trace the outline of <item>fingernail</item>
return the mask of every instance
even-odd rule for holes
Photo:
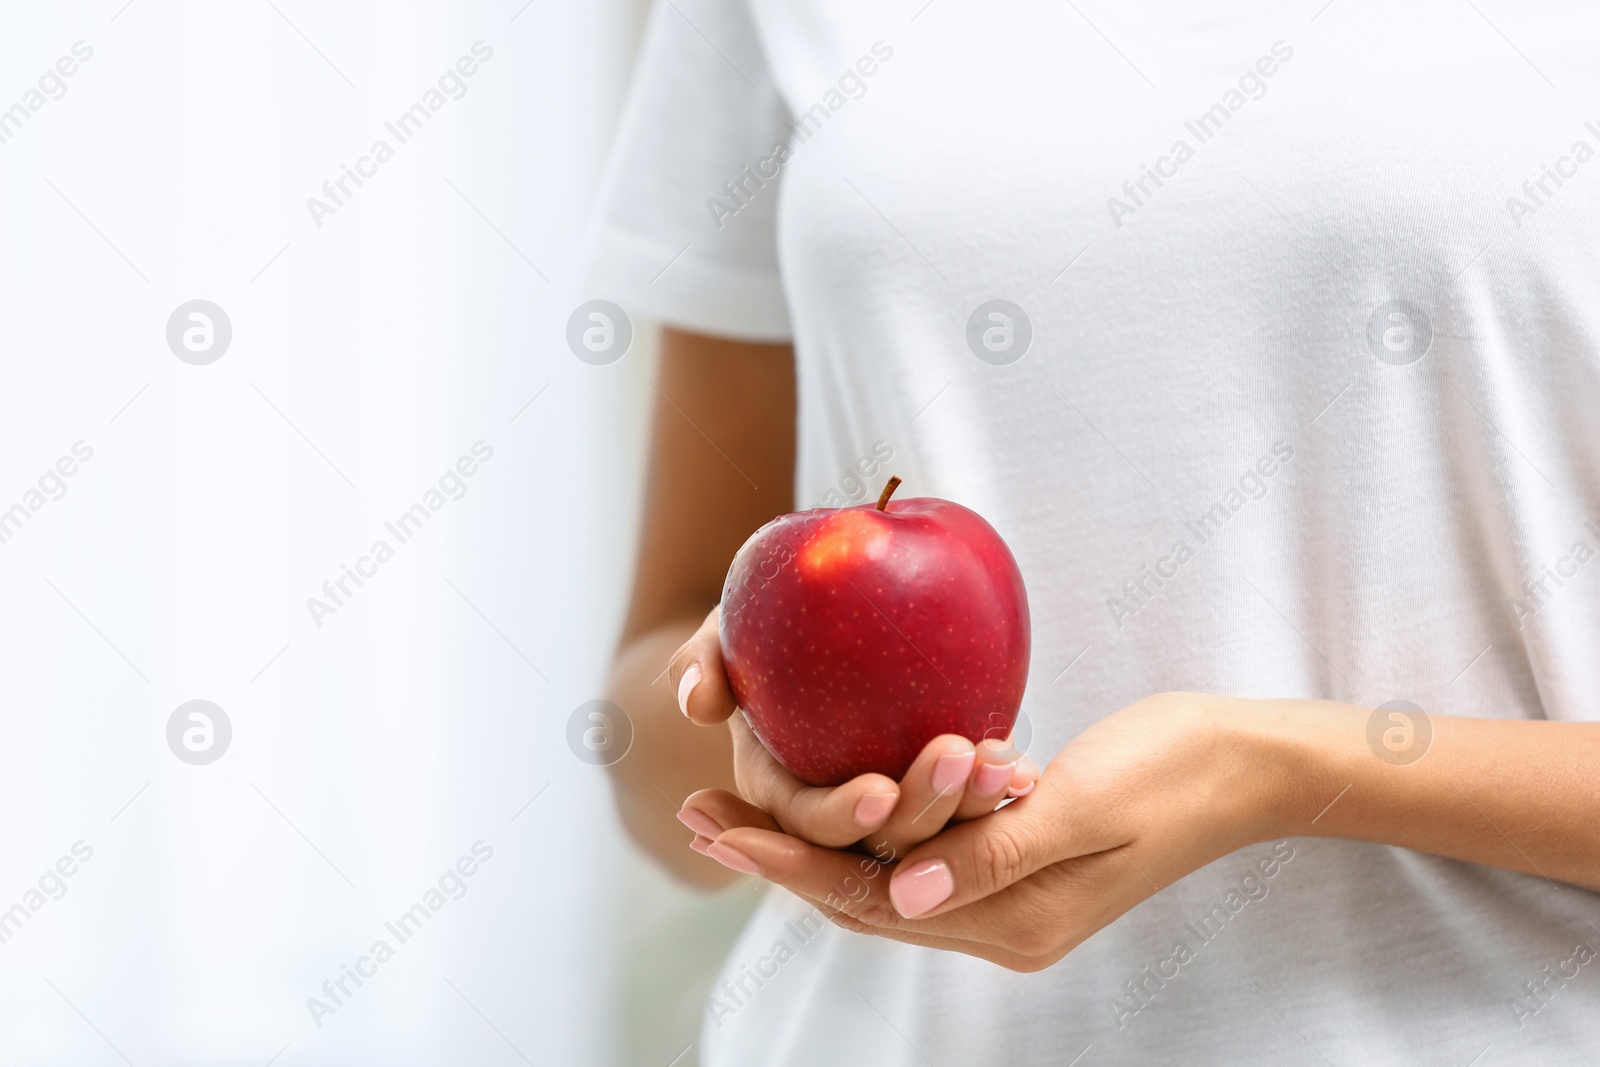
[[[687,827],[697,834],[709,838],[714,839],[722,833],[724,828],[708,815],[698,809],[690,808],[683,808],[677,814],[677,818]]]
[[[1014,788],[1008,789],[1008,795],[1013,798],[1020,798],[1025,796],[1033,791],[1037,783],[1036,781],[1030,781],[1025,787],[1020,789]]]
[[[690,842],[689,847],[698,853],[709,856],[709,849],[712,843],[710,839],[698,836]]]
[[[971,771],[975,758],[974,751],[961,754],[950,754],[942,756],[936,761],[931,777],[931,784],[936,793],[943,794],[953,791],[961,786],[966,780]]]
[[[727,867],[741,873],[757,876],[764,874],[761,867],[748,855],[727,845],[713,843],[707,847],[705,854]]]
[[[1014,775],[1016,763],[1001,764],[983,763],[979,765],[974,778],[974,785],[978,794],[985,795],[997,793],[1011,781]]]
[[[914,918],[927,913],[947,900],[954,891],[952,872],[943,860],[934,859],[922,861],[897,873],[890,882],[890,895],[897,909],[905,918]]]
[[[867,794],[859,800],[854,812],[854,820],[861,826],[876,827],[889,817],[897,800],[896,794]]]
[[[1009,737],[1005,739],[991,739],[983,741],[979,747],[986,750],[989,758],[979,762],[990,762],[994,763],[1015,762],[1020,758],[1020,754],[1014,747],[1012,740]]]
[[[680,681],[677,691],[677,699],[681,712],[687,717],[689,713],[687,705],[689,695],[701,680],[703,672],[699,662],[693,662],[686,669]]]

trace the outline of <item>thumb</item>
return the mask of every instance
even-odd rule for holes
[[[889,886],[890,896],[898,912],[906,918],[922,918],[957,908],[999,892],[1056,862],[1104,847],[1084,847],[1083,834],[1073,830],[1081,821],[1047,776],[1044,787],[987,815],[949,828],[909,853],[897,866]]]
[[[719,609],[713,608],[696,632],[674,654],[668,666],[668,683],[675,694],[680,710],[692,721],[701,726],[715,725],[728,719],[737,708],[723,667],[719,631]]]

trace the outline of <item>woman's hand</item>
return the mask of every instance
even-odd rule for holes
[[[1160,888],[1248,844],[1289,836],[1339,837],[1386,844],[1522,872],[1600,892],[1600,839],[1592,831],[1600,812],[1600,724],[1425,716],[1420,751],[1390,751],[1380,739],[1394,712],[1311,700],[1249,700],[1193,694],[1162,694],[1135,703],[1088,728],[1053,760],[1029,797],[925,841],[892,867],[848,853],[832,852],[778,832],[753,808],[740,820],[728,811],[711,851],[738,855],[747,873],[759,874],[814,902],[843,927],[914,944],[965,952],[1022,972],[1043,969]]]
[[[881,774],[864,774],[836,787],[809,787],[777,762],[738,713],[722,666],[716,610],[708,615],[697,633],[678,650],[669,667],[669,679],[685,715],[701,726],[727,722],[732,737],[738,798],[722,790],[703,790],[688,797],[678,817],[699,836],[691,846],[739,870],[739,861],[724,850],[708,852],[709,844],[731,825],[751,825],[737,820],[759,818],[766,827],[823,847],[842,848],[857,843],[887,862],[935,835],[950,822],[969,820],[993,811],[1008,796],[1021,796],[1031,791],[1037,776],[1036,764],[1012,751],[1004,739],[974,746],[967,738],[945,734],[929,742],[899,783]]]
[[[912,850],[892,869],[855,854],[832,851],[780,832],[759,810],[727,804],[718,812],[725,827],[708,854],[734,855],[747,873],[759,874],[814,902],[843,927],[910,943],[961,951],[1022,971],[1041,970],[1164,885],[1240,847],[1274,835],[1265,798],[1282,796],[1296,784],[1264,761],[1240,702],[1191,694],[1165,694],[1137,702],[1086,730],[1053,760],[1031,795],[979,820],[956,825]]]

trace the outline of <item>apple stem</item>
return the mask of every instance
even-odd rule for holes
[[[876,504],[876,510],[885,511],[888,503],[892,495],[903,481],[897,476],[891,476],[885,486]]]

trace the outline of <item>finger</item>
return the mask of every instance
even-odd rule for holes
[[[975,767],[953,816],[954,821],[970,820],[992,812],[1005,797],[1019,770],[1019,758],[1008,740],[987,740],[977,744]]]
[[[918,920],[904,918],[892,901],[889,880],[896,867],[858,854],[820,848],[793,837],[754,826],[731,827],[708,846],[706,854],[739,873],[761,877],[829,911],[840,913],[832,919],[846,928],[882,936],[910,935],[1007,947],[1010,927],[1037,928],[1044,926],[1051,903],[1029,885],[1017,886],[1008,892],[977,902],[973,907]],[[1028,898],[1020,910],[1010,898],[1015,893]]]
[[[971,954],[1019,972],[1036,972],[1054,964],[1124,912],[1156,891],[1120,849],[1108,850],[1053,864],[999,893],[930,919],[905,921],[898,925],[872,926],[847,914],[831,918],[838,925],[888,939]]]
[[[752,827],[730,829],[708,847],[708,854],[736,871],[765,878],[812,902],[838,925],[861,933],[968,953],[1017,970],[1036,971],[1052,963],[1152,891],[1120,850],[1110,850],[1055,864],[991,896],[925,918],[908,919],[894,906],[886,877],[896,869],[866,857],[818,848],[792,837]],[[987,819],[964,825],[981,828],[992,821]]]
[[[940,832],[961,803],[976,757],[974,746],[964,737],[951,734],[937,737],[925,746],[900,783],[900,801],[889,819],[878,832],[867,837],[866,842],[873,855],[887,861],[897,859],[912,848]]]
[[[744,875],[753,873],[750,862],[742,862],[726,853],[716,851],[715,840],[729,826],[755,826],[777,831],[777,825],[769,815],[731,793],[718,789],[705,789],[690,795],[677,815],[678,819],[696,835],[689,845],[692,850]]]
[[[730,827],[715,839],[710,855],[734,869],[749,871],[833,911],[842,912],[871,926],[904,925],[908,922],[895,911],[888,894],[888,874],[893,868],[867,856],[815,846],[796,837],[751,825]]]
[[[1008,796],[1014,798],[1025,796],[1033,790],[1039,778],[1039,770],[1037,764],[1030,757],[1023,756],[1018,760],[1015,770],[1013,779],[1008,789]]]
[[[1038,962],[1000,945],[954,937],[931,934],[907,928],[889,928],[873,926],[846,913],[829,907],[825,902],[804,898],[812,906],[816,914],[842,929],[867,936],[874,936],[907,944],[967,954],[1018,971],[1039,970]]]
[[[730,792],[719,789],[704,789],[691,794],[684,802],[677,816],[684,825],[702,837],[714,840],[728,829],[738,827],[756,827],[781,833],[781,828],[771,815]]]
[[[1132,855],[1138,849],[1091,846],[1092,827],[1075,827],[1065,847],[1073,856],[1044,866],[992,894],[959,906],[953,903],[915,919],[906,918],[894,901],[896,876],[922,860],[915,852],[900,868],[857,855],[815,847],[795,838],[752,826],[732,827],[706,848],[708,854],[736,871],[765,878],[812,902],[839,926],[871,935],[971,954],[1019,971],[1037,971],[1052,964],[1132,906],[1158,890]],[[921,851],[930,851],[949,837],[994,825],[1004,813],[1022,805],[1012,805],[995,816],[954,828]],[[1058,813],[1047,811],[1031,818],[1050,819]]]
[[[713,609],[698,629],[674,654],[668,664],[667,679],[682,712],[698,725],[712,725],[725,721],[733,714],[736,704],[723,667],[718,626],[719,609]]]
[[[777,762],[749,727],[741,714],[728,720],[734,743],[736,778],[739,789],[748,801],[771,814],[786,832],[816,844],[832,848],[845,847],[880,829],[896,810],[901,788],[889,777],[875,773],[863,774],[837,787],[816,787],[805,784]]]
[[[897,912],[908,918],[929,918],[999,893],[1042,868],[1066,859],[1106,850],[1115,844],[1088,832],[1083,821],[1060,788],[1046,788],[1010,804],[986,818],[954,826],[938,838],[907,854],[893,875],[890,890]]]

